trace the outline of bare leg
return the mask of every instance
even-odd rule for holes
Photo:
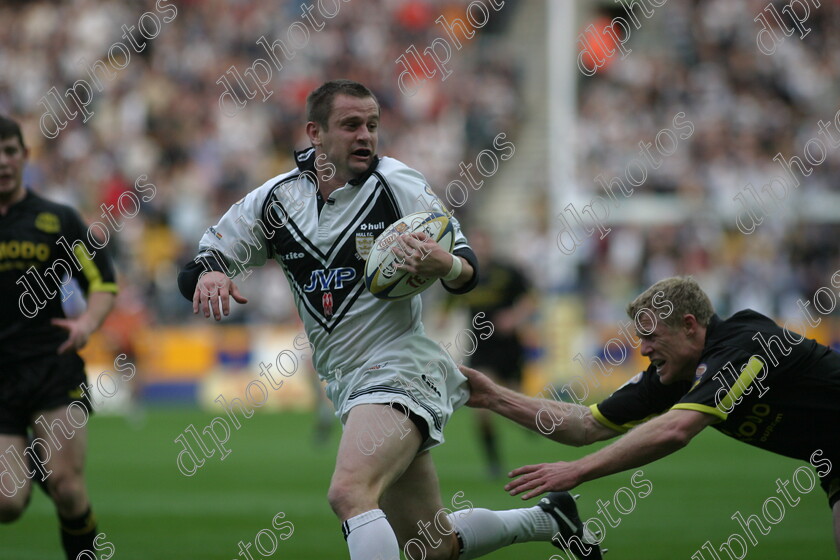
[[[363,404],[352,408],[349,413],[339,446],[335,469],[328,494],[330,505],[341,521],[352,560],[399,560],[399,545],[393,529],[380,508],[380,499],[388,487],[401,477],[414,460],[421,443],[421,434],[405,414],[387,405],[373,404]]]
[[[28,503],[31,492],[31,485],[30,481],[31,475],[26,466],[26,459],[24,455],[26,440],[23,436],[0,434],[0,523],[10,523],[18,519],[24,511]]]
[[[401,548],[407,557],[422,558],[429,560],[455,560],[458,556],[459,547],[457,538],[447,516],[452,512],[442,506],[438,478],[429,451],[419,454],[401,477],[387,490],[381,501],[382,507],[395,531]]]

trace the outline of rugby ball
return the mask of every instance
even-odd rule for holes
[[[451,253],[455,243],[455,231],[449,218],[445,213],[430,211],[421,211],[406,216],[396,221],[385,229],[375,240],[366,261],[365,272],[365,283],[369,291],[377,298],[390,301],[402,300],[420,293],[432,285],[436,279],[411,274],[396,267],[404,260],[395,254],[394,249],[402,246],[401,236],[417,232],[423,232],[433,239],[445,250]]]

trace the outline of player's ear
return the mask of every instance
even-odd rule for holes
[[[693,314],[685,314],[683,317],[683,326],[685,329],[687,334],[690,334],[696,331],[699,324],[696,318]]]
[[[320,137],[321,129],[319,125],[312,121],[308,121],[306,127],[306,132],[309,138],[310,142],[313,146],[318,147],[321,145],[321,141]]]

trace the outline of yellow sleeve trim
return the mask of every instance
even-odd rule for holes
[[[721,411],[731,411],[737,402],[739,402],[742,395],[752,383],[762,369],[764,364],[761,360],[753,356],[744,368],[736,381],[732,386],[730,390],[718,403],[717,408]]]
[[[597,403],[589,406],[591,412],[596,420],[601,424],[606,427],[621,433],[626,433],[629,428],[614,423],[607,419],[600,411],[597,406]]]
[[[104,292],[117,293],[118,288],[116,283],[108,282],[104,282],[98,268],[92,260],[88,258],[88,254],[82,244],[76,244],[73,249],[77,259],[82,267],[82,272],[87,280],[89,287],[88,292]]]
[[[678,403],[672,407],[672,409],[685,410],[691,410],[709,414],[716,417],[721,421],[727,420],[728,415],[717,408],[695,403]]]

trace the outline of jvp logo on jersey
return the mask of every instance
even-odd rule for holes
[[[344,288],[345,283],[352,282],[356,277],[356,270],[349,267],[341,267],[333,269],[319,269],[312,271],[309,283],[303,287],[304,292],[311,293],[317,290],[323,292],[333,289],[340,290]]]

